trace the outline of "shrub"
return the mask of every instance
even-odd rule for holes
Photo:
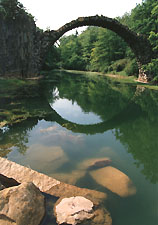
[[[134,60],[129,61],[125,68],[125,71],[128,76],[134,75],[138,75],[139,70],[138,72],[138,66],[136,60],[137,59],[132,59]]]
[[[114,71],[118,72],[123,71],[127,64],[128,63],[128,59],[121,59],[116,61],[110,66],[112,67],[112,71]]]

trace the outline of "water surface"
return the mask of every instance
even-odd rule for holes
[[[9,96],[9,92],[0,94],[0,113],[1,121],[5,121],[6,125],[0,132],[0,155],[21,164],[65,182],[79,186],[101,191],[108,193],[108,209],[112,215],[113,225],[156,225],[158,222],[158,120],[158,92],[145,88],[140,85],[126,84],[115,82],[102,76],[91,74],[82,74],[63,72],[51,72],[37,85],[32,85],[20,91],[15,89]],[[88,169],[88,160],[107,157],[112,161],[110,165],[126,174],[132,181],[136,189],[136,194],[128,197],[121,197],[101,185],[92,177]],[[54,225],[53,221],[50,225]]]

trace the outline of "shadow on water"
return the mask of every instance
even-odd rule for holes
[[[44,193],[43,194],[45,198],[45,208],[46,212],[44,217],[40,224],[41,225],[56,225],[57,223],[56,224],[56,219],[54,215],[53,209],[55,204],[58,199],[58,198],[48,194]]]

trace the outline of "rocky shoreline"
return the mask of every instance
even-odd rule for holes
[[[72,224],[74,225],[79,223],[92,225],[99,224],[108,225],[112,225],[112,220],[109,212],[102,206],[102,202],[107,199],[107,195],[101,192],[84,188],[78,188],[78,187],[61,182],[45,175],[37,172],[29,168],[19,165],[4,158],[0,158],[0,225],[46,225],[46,216],[49,214],[50,219],[56,220],[56,224]],[[55,198],[55,202],[51,202],[50,198]]]

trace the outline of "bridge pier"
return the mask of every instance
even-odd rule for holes
[[[150,81],[147,75],[141,67],[139,70],[138,82],[139,81],[144,83],[148,83],[146,82]]]

